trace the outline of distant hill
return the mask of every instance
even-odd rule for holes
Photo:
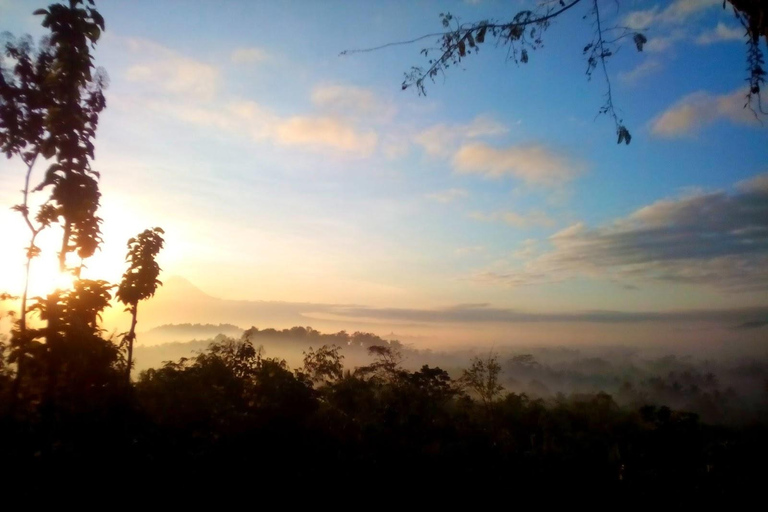
[[[161,366],[164,361],[177,360],[183,357],[190,357],[207,348],[210,343],[222,337],[232,337],[239,338],[245,333],[255,346],[263,348],[267,356],[284,358],[292,367],[301,366],[303,359],[303,353],[311,348],[318,348],[324,345],[334,345],[342,347],[346,365],[351,367],[369,363],[367,348],[374,345],[387,345],[397,348],[406,356],[414,356],[416,352],[404,346],[397,340],[388,340],[371,333],[357,332],[350,334],[345,331],[329,334],[322,333],[310,327],[293,327],[289,329],[260,329],[253,327],[245,331],[237,326],[229,324],[169,324],[152,329],[138,338],[149,342],[138,345],[135,349],[136,371]]]
[[[187,341],[191,337],[172,338],[162,337],[155,341],[152,332],[158,326],[191,324],[198,323],[204,325],[271,325],[281,327],[287,327],[295,325],[318,324],[328,331],[342,329],[350,324],[347,322],[326,320],[314,316],[337,312],[339,305],[302,302],[292,302],[222,299],[206,294],[185,278],[173,276],[163,279],[163,284],[152,299],[142,303],[139,309],[139,331],[144,331],[144,337],[139,336],[139,344],[161,343],[171,341]],[[130,324],[130,315],[124,313],[122,307],[115,307],[105,313],[105,323],[108,329],[124,333]],[[218,332],[209,331],[201,335],[208,337],[215,336]],[[364,328],[362,322],[355,322],[356,328]]]
[[[139,334],[140,344],[154,344],[174,342],[185,342],[194,339],[206,339],[213,338],[219,334],[234,337],[240,337],[244,330],[236,325],[228,324],[197,324],[185,323],[183,324],[167,324],[159,326]]]

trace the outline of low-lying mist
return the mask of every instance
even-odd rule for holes
[[[724,351],[700,354],[666,353],[657,347],[590,345],[571,346],[499,345],[488,347],[462,347],[440,350],[418,347],[420,341],[394,335],[384,336],[363,332],[326,334],[308,327],[296,327],[281,330],[252,328],[245,330],[230,324],[181,324],[160,326],[140,336],[143,343],[136,348],[136,372],[162,366],[164,362],[193,357],[214,342],[226,337],[235,338],[246,337],[267,356],[283,359],[294,369],[302,367],[305,352],[326,345],[341,347],[345,368],[350,371],[372,362],[368,347],[386,345],[400,352],[404,369],[415,370],[425,365],[438,366],[457,379],[475,358],[496,358],[502,369],[501,382],[506,392],[527,394],[528,398],[555,401],[576,394],[609,393],[619,405],[635,408],[648,404],[662,405],[695,413],[709,423],[742,424],[765,419],[768,403],[768,354],[742,354]]]

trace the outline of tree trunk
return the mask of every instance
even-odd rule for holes
[[[126,373],[126,382],[130,385],[131,380],[131,376],[133,353],[133,346],[135,338],[135,330],[137,323],[137,303],[131,306],[132,320],[131,326],[129,332],[127,336],[128,346],[127,364]]]

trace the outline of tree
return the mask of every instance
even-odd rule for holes
[[[355,374],[364,378],[368,377],[383,382],[394,382],[402,373],[401,364],[403,357],[397,346],[379,345],[372,345],[367,347],[368,354],[374,357],[374,362],[369,365],[357,368]]]
[[[504,389],[499,380],[501,372],[501,367],[498,361],[498,356],[494,354],[490,354],[485,358],[475,357],[472,361],[469,369],[463,370],[460,380],[461,384],[473,391],[479,396],[485,406],[488,408]]]
[[[462,23],[450,13],[440,13],[440,18],[444,31],[423,35],[407,41],[393,42],[370,48],[342,51],[342,55],[380,50],[390,46],[411,44],[435,37],[437,46],[422,49],[421,53],[428,62],[426,66],[414,66],[405,74],[401,89],[415,88],[419,95],[426,95],[426,80],[434,82],[436,76],[445,74],[451,66],[457,67],[463,59],[478,51],[488,39],[494,40],[497,47],[506,45],[508,58],[519,64],[528,63],[531,52],[543,47],[543,35],[554,20],[567,14],[578,4],[590,4],[589,10],[583,18],[592,22],[594,38],[583,47],[582,53],[587,59],[586,75],[589,79],[598,68],[602,73],[606,83],[605,101],[598,113],[608,115],[614,123],[618,143],[630,144],[631,135],[616,109],[606,62],[617,52],[621,41],[631,38],[637,50],[642,51],[647,39],[643,33],[624,26],[606,26],[600,10],[600,0],[542,0],[536,8],[521,10],[508,21],[490,20]],[[744,28],[747,42],[748,90],[744,107],[752,109],[754,115],[768,114],[762,107],[761,92],[765,83],[764,56],[759,42],[762,36],[768,45],[768,4],[763,0],[723,0],[723,9],[728,2],[732,7],[735,16]]]
[[[74,251],[82,259],[92,256],[101,242],[99,225],[101,221],[96,214],[99,205],[98,174],[89,163],[94,157],[93,143],[100,113],[107,106],[103,92],[108,82],[104,70],[95,68],[92,52],[105,26],[103,18],[95,8],[93,0],[69,0],[68,5],[54,4],[33,13],[43,17],[42,26],[50,30],[50,35],[43,39],[36,51],[29,37],[5,43],[5,55],[16,62],[12,70],[0,69],[0,148],[8,158],[18,156],[27,168],[22,204],[15,207],[24,217],[32,235],[32,242],[28,250],[31,260],[38,252],[33,239],[47,225],[57,222],[62,226],[62,239],[59,259],[61,271],[66,270],[66,256]],[[28,202],[31,173],[40,156],[54,161],[47,168],[44,178],[32,191],[51,190],[37,218],[38,226],[31,224]]]
[[[83,260],[93,255],[101,241],[99,225],[101,220],[96,214],[99,204],[98,174],[89,163],[94,157],[93,143],[100,113],[107,106],[103,92],[107,82],[106,73],[94,67],[92,51],[106,25],[91,0],[70,0],[65,4],[52,4],[46,9],[39,9],[33,13],[42,17],[42,25],[50,32],[36,47],[29,36],[16,40],[9,36],[0,56],[0,149],[8,158],[19,157],[26,169],[21,203],[12,208],[21,214],[29,230],[30,240],[26,250],[25,283],[21,299],[20,312],[12,340],[12,360],[18,363],[12,391],[15,400],[26,363],[33,350],[50,358],[48,362],[55,366],[55,343],[63,333],[57,331],[66,309],[60,302],[79,300],[75,295],[56,292],[46,299],[37,299],[34,307],[49,323],[48,329],[31,331],[27,326],[29,277],[32,260],[41,253],[35,239],[43,230],[56,223],[62,225],[62,239],[59,260],[60,271],[67,269],[67,254],[74,252]],[[51,160],[41,182],[32,189],[32,175],[36,163],[41,159]],[[45,190],[51,191],[33,218],[31,211],[30,194]],[[102,285],[84,281],[80,289]],[[39,347],[38,338],[47,338],[47,347]],[[79,277],[81,266],[70,269]],[[3,56],[13,64],[7,68]]]
[[[151,297],[155,294],[157,287],[163,284],[158,278],[161,269],[156,261],[156,257],[164,245],[163,230],[157,227],[152,229],[147,229],[127,242],[128,252],[126,257],[129,267],[124,274],[115,297],[126,306],[132,317],[130,329],[124,339],[128,349],[126,374],[126,378],[130,383],[130,375],[132,364],[133,347],[136,336],[135,330],[137,325],[138,303]]]
[[[343,376],[343,362],[344,356],[340,354],[341,347],[337,346],[324,345],[315,351],[310,347],[309,352],[304,352],[303,367],[300,372],[307,377],[312,383],[319,384],[325,384],[339,381]]]

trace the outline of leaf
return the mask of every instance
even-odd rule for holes
[[[637,51],[641,52],[643,51],[643,47],[647,42],[647,38],[641,33],[635,33],[633,37],[637,50]]]
[[[104,19],[101,15],[101,14],[94,10],[91,14],[94,21],[101,29],[101,30],[105,30],[105,24]]]
[[[621,144],[623,141],[627,145],[629,145],[632,137],[630,133],[626,127],[622,125],[617,126],[617,131],[618,139],[617,144]]]
[[[466,49],[464,41],[460,41],[458,44],[459,53],[461,57],[465,56],[466,52]]]
[[[529,59],[527,50],[526,49],[522,49],[521,52],[521,62],[526,63],[527,63]]]
[[[89,31],[88,29],[87,35],[92,42],[95,43],[99,38],[101,34],[101,30],[96,26],[92,26]]]
[[[477,33],[475,37],[476,42],[479,43],[483,43],[485,38],[487,27],[483,26]]]
[[[49,12],[45,9],[38,9],[33,12],[33,15],[47,15],[48,13]]]
[[[55,144],[52,138],[48,137],[50,138],[44,140],[41,145],[40,150],[44,158],[48,159],[52,158],[55,154],[56,150]]]

